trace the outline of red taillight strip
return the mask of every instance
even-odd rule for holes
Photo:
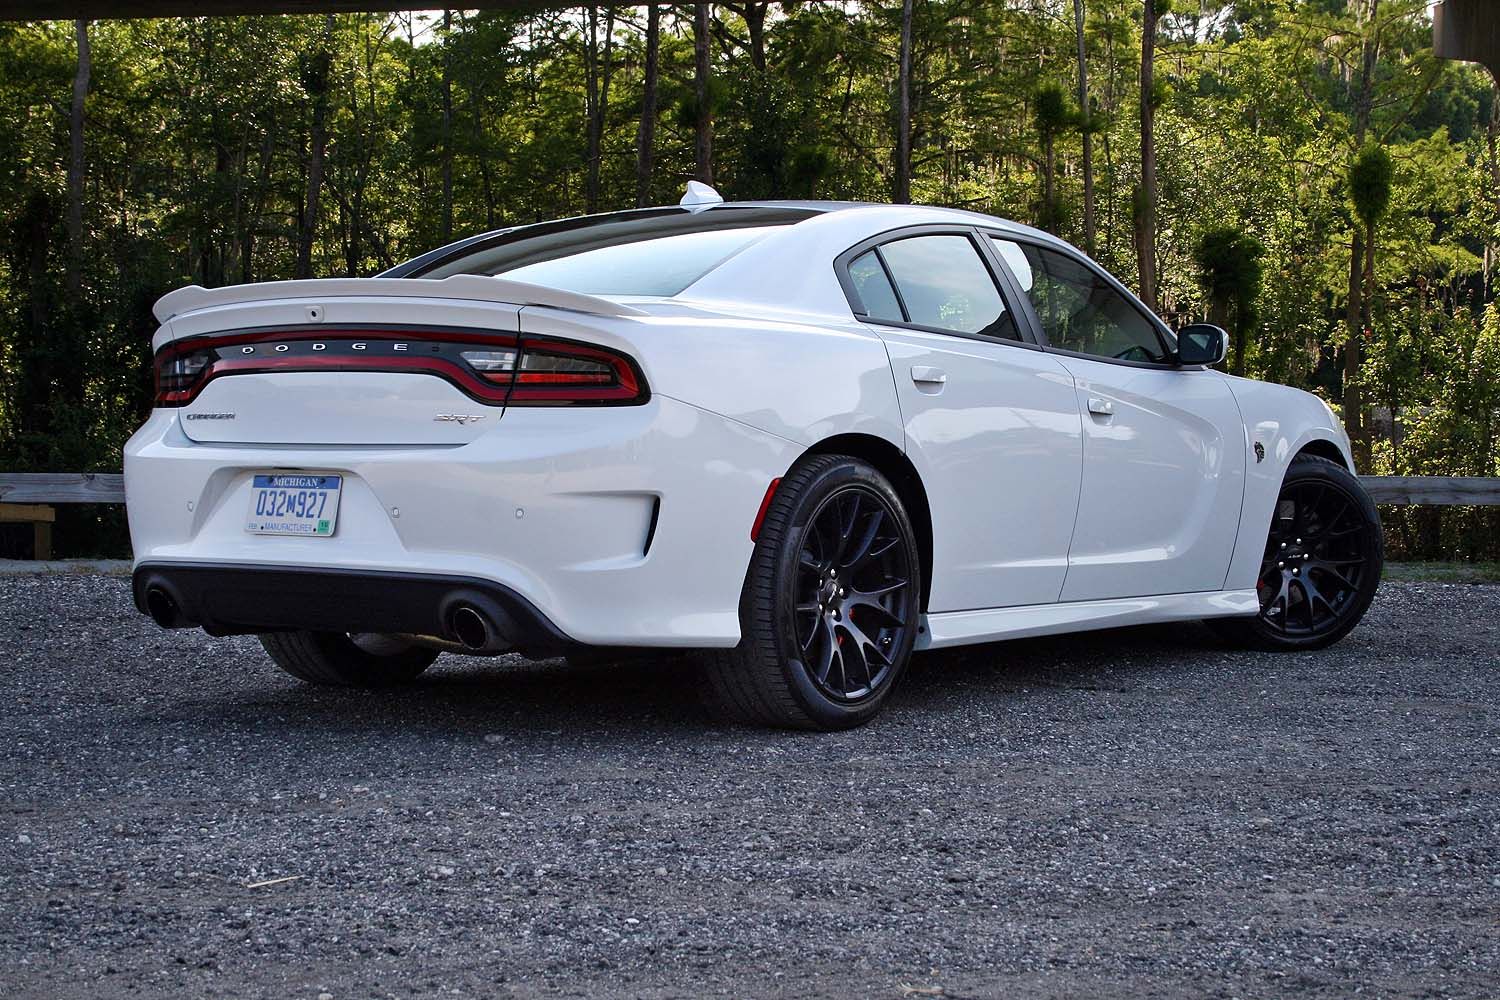
[[[574,382],[565,388],[558,387],[564,377],[571,380],[578,378],[576,373],[525,372],[519,366],[509,402],[518,405],[565,401],[616,402],[645,401],[635,367],[627,357],[612,351],[573,342],[535,339],[522,337],[521,357],[530,351],[598,361],[609,365],[614,372],[617,384],[612,386],[591,387]]]
[[[484,373],[449,358],[413,350],[410,356],[339,354],[323,357],[301,354],[293,356],[218,357],[207,365],[188,388],[164,391],[157,384],[156,405],[178,407],[190,403],[208,383],[221,376],[267,372],[323,371],[380,371],[429,374],[443,378],[478,401],[492,405],[627,404],[645,402],[650,396],[636,366],[629,357],[606,349],[570,341],[523,338],[507,333],[483,333],[432,328],[384,329],[323,328],[267,331],[189,338],[164,345],[155,360],[156,373],[175,358],[206,350],[221,353],[224,349],[259,343],[337,342],[341,345],[368,341],[408,342],[419,348],[439,343],[472,344],[516,349],[518,368],[527,351],[598,361],[609,366],[617,384],[598,386],[599,373],[547,372]]]

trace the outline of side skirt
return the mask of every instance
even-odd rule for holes
[[[916,649],[932,649],[973,643],[1170,621],[1254,615],[1260,610],[1255,590],[1242,590],[1166,595],[927,614],[915,645]]]

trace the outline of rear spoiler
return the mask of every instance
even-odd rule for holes
[[[474,300],[524,306],[546,306],[600,316],[644,316],[646,312],[605,298],[496,277],[462,274],[439,279],[413,278],[340,278],[265,282],[209,289],[196,285],[180,288],[158,299],[152,310],[162,324],[177,315],[213,306],[288,298],[322,298],[380,296]]]

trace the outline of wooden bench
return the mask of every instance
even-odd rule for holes
[[[44,504],[22,504],[0,503],[0,524],[9,523],[30,523],[33,531],[33,558],[39,560],[50,560],[52,553],[52,530],[55,519],[55,510],[52,506]]]
[[[55,503],[91,503],[114,504],[123,503],[125,498],[122,475],[113,473],[0,473],[0,523],[30,523],[33,531],[33,559],[50,560],[52,556],[53,526],[55,519]]]

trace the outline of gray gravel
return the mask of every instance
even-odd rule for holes
[[[1495,997],[1500,988],[1500,587],[1389,583],[1362,627],[1332,651],[1278,657],[1228,651],[1196,624],[1017,642],[922,657],[884,716],[862,731],[828,737],[714,729],[696,713],[686,666],[666,662],[589,667],[444,658],[414,690],[377,694],[306,689],[276,671],[253,640],[161,632],[133,612],[120,578],[58,574],[0,579],[0,983],[6,997],[813,996],[1094,997],[1320,995]]]

